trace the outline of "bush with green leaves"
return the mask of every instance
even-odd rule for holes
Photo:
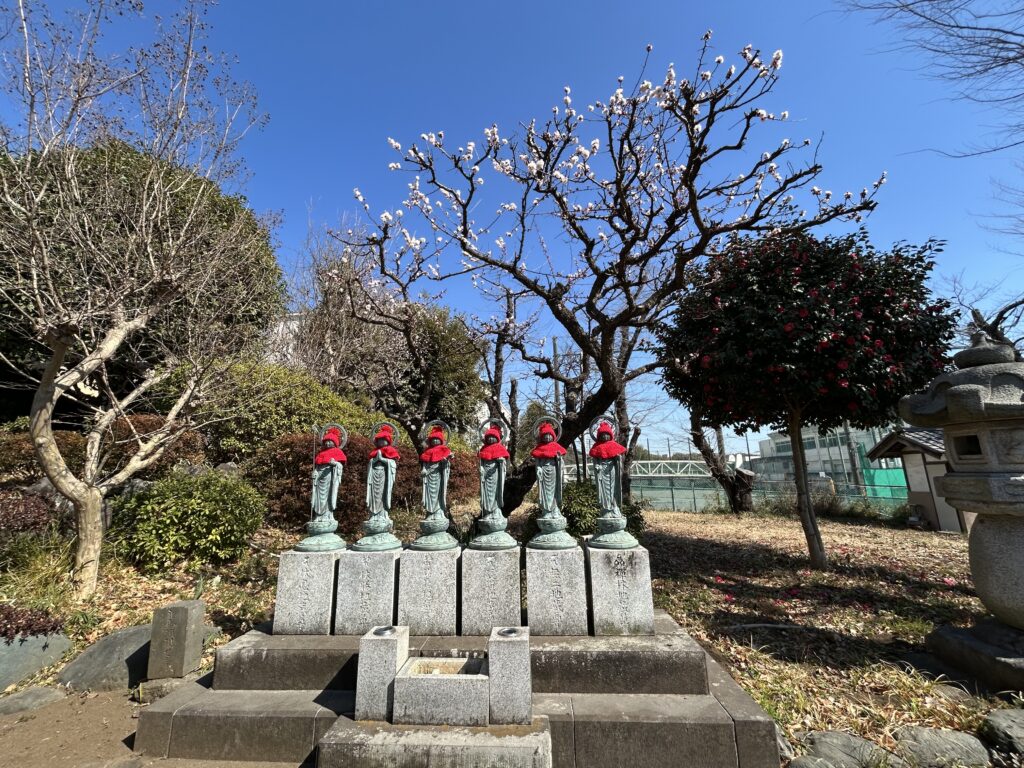
[[[349,402],[303,372],[277,365],[237,366],[228,376],[258,377],[261,397],[251,399],[252,386],[232,388],[239,393],[235,399],[229,398],[219,406],[219,412],[210,414],[210,424],[202,430],[208,441],[208,453],[213,461],[241,460],[256,453],[262,446],[282,435],[298,433],[312,434],[314,428],[330,422],[342,423],[351,434],[367,434],[375,423],[384,420],[384,416]]]
[[[208,470],[199,475],[175,471],[143,490],[128,497],[122,497],[115,502],[115,527],[128,557],[146,570],[155,571],[183,562],[193,566],[234,560],[246,550],[248,540],[261,525],[266,507],[265,499],[243,479]]]
[[[596,533],[596,521],[600,514],[597,490],[593,482],[583,481],[564,484],[561,510],[567,521],[567,532],[577,538]],[[643,511],[646,506],[645,502],[637,500],[622,505],[622,512],[627,520],[627,531],[636,536],[641,536],[646,529],[646,522],[643,517]],[[531,512],[525,533],[526,541],[533,537],[538,531],[535,521],[540,509],[536,508]]]

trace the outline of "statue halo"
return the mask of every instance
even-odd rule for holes
[[[428,422],[424,425],[421,431],[422,439],[424,443],[429,439],[429,435],[432,427],[436,425],[441,427],[445,434],[445,441],[447,442],[451,440],[452,431],[447,423],[439,419],[435,419]]]
[[[495,425],[501,434],[501,440],[505,440],[505,426],[501,419],[490,417],[481,422],[478,428],[478,436],[481,442],[483,442],[485,438],[485,433],[491,425]]]
[[[619,435],[619,430],[618,425],[614,417],[609,415],[602,415],[595,418],[588,427],[588,431],[592,439],[596,442],[597,440],[597,429],[601,422],[607,422],[612,429],[613,435],[613,439],[618,439]]]
[[[397,441],[398,428],[391,421],[383,421],[375,424],[371,430],[371,434],[374,436],[380,431],[382,427],[387,426],[390,428],[393,436],[392,444]]]
[[[532,427],[531,431],[535,439],[538,437],[538,430],[543,423],[548,423],[552,425],[556,433],[555,441],[557,442],[560,438],[562,434],[562,428],[560,420],[552,416],[546,414],[535,421]]]
[[[348,443],[348,432],[341,424],[335,423],[327,423],[318,431],[319,437],[319,441],[322,443],[325,436],[328,431],[333,428],[337,429],[341,436],[341,444],[337,447],[340,449],[344,449]]]

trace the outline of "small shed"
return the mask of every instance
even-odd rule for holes
[[[969,521],[935,492],[935,478],[945,475],[947,470],[943,430],[939,428],[924,428],[906,427],[891,432],[868,452],[868,458],[874,461],[885,458],[901,458],[908,489],[908,503],[918,508],[923,520],[934,530],[954,532],[967,532],[974,517],[968,512]]]

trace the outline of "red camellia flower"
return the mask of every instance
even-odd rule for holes
[[[791,322],[784,324],[784,331],[788,333],[792,332],[795,328],[795,324]]]
[[[805,308],[801,308],[799,311],[799,315],[801,318],[805,318],[809,315],[809,311]]]
[[[845,359],[841,359],[837,364],[837,368],[842,369],[840,370],[845,370],[849,368],[849,361]]]

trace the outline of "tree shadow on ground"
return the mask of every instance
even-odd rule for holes
[[[864,666],[881,661],[899,662],[904,654],[923,650],[923,637],[936,625],[944,623],[968,624],[982,612],[970,587],[946,584],[936,577],[893,570],[880,565],[836,561],[827,575],[809,572],[809,559],[762,543],[694,537],[652,530],[643,539],[650,552],[657,603],[696,623],[708,634],[747,644],[782,661],[822,665],[838,669]]]

